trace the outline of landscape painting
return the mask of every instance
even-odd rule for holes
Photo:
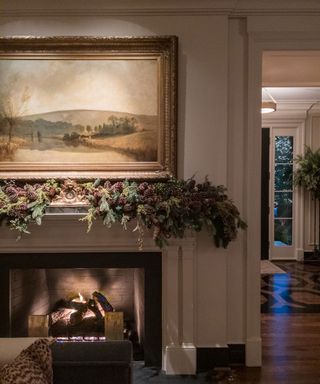
[[[80,165],[85,164],[128,164],[157,162],[159,157],[160,108],[159,89],[159,62],[158,58],[110,57],[86,57],[82,58],[64,57],[46,57],[7,58],[0,61],[0,164],[62,164]]]

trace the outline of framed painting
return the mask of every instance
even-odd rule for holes
[[[0,179],[26,179],[63,178],[87,179],[96,178],[165,178],[176,174],[177,84],[177,38],[173,36],[154,37],[113,37],[109,38],[79,37],[20,37],[0,38]]]

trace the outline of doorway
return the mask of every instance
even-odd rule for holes
[[[262,71],[263,84],[277,101],[277,112],[262,117],[261,196],[261,258],[271,260],[281,270],[261,275],[261,324],[263,357],[265,361],[276,359],[278,355],[289,356],[293,346],[299,351],[313,355],[305,338],[300,338],[297,332],[290,328],[294,323],[298,329],[307,329],[307,324],[312,321],[315,313],[320,314],[320,299],[319,286],[313,282],[319,278],[319,266],[296,262],[303,259],[303,253],[311,244],[313,222],[310,214],[311,206],[308,194],[300,189],[294,188],[293,177],[296,156],[303,153],[305,144],[319,147],[320,143],[314,118],[320,118],[320,110],[311,117],[310,108],[320,100],[319,78],[313,84],[304,82],[300,74],[292,72],[290,77],[290,56],[292,61],[292,68],[296,66],[293,52],[282,52],[277,51],[274,55],[274,62],[272,63],[272,52],[265,53],[269,63],[277,66],[277,71],[286,75],[285,79],[269,77],[266,83],[266,74]],[[306,58],[301,51],[298,55],[298,61],[307,63],[309,54],[313,62],[320,53],[306,51]],[[285,64],[286,68],[281,68],[281,59]],[[302,352],[301,359],[305,360]]]
[[[261,260],[295,260],[297,256],[297,242],[296,235],[298,231],[297,227],[297,222],[303,219],[299,215],[299,211],[296,206],[297,196],[297,192],[294,187],[293,172],[295,167],[294,160],[297,154],[298,143],[297,140],[297,129],[288,127],[280,128],[273,124],[266,128],[262,128],[262,145],[261,168]]]

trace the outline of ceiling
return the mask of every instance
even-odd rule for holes
[[[320,87],[264,87],[262,90],[262,101],[270,101],[272,100],[270,96],[271,95],[277,103],[303,103],[307,102],[311,104],[320,101]]]
[[[274,116],[284,111],[291,111],[299,109],[300,113],[307,110],[314,104],[320,101],[320,51],[268,51],[263,53],[263,68],[262,81],[263,85],[262,92],[262,101],[268,101],[275,100],[277,104],[277,112],[268,115]]]
[[[263,53],[262,68],[262,83],[264,87],[320,87],[320,51],[267,51]]]

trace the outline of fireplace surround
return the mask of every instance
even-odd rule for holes
[[[51,262],[51,267],[60,268],[76,268],[87,267],[88,259],[92,267],[101,267],[101,260],[113,259],[113,263],[105,266],[120,267],[126,265],[121,259],[125,253],[130,261],[135,259],[146,260],[151,263],[160,262],[162,272],[160,276],[161,286],[158,297],[153,295],[150,301],[157,303],[161,313],[160,317],[151,309],[151,322],[160,321],[161,335],[157,355],[162,368],[167,374],[195,374],[197,369],[197,351],[195,345],[195,302],[196,270],[195,255],[196,243],[194,237],[188,236],[183,239],[172,239],[169,244],[160,250],[154,243],[151,233],[145,232],[143,250],[138,252],[137,238],[136,234],[132,232],[133,226],[124,231],[122,227],[117,225],[107,230],[103,225],[97,224],[89,234],[83,234],[83,226],[78,220],[78,215],[54,215],[45,217],[45,225],[31,227],[31,234],[17,241],[13,232],[0,231],[0,289],[1,293],[5,291],[9,285],[9,269],[15,265],[24,267],[32,265],[47,267]],[[1,322],[1,336],[7,335],[10,327],[8,314]],[[9,314],[8,298],[1,294],[1,305],[4,313]],[[144,331],[148,333],[148,324]],[[144,355],[148,355],[146,347]],[[135,261],[134,268],[138,267]],[[12,263],[16,260],[17,264]]]

